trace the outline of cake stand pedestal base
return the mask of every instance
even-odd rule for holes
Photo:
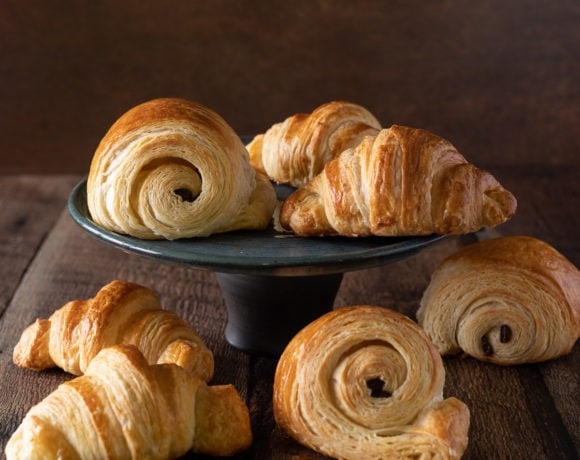
[[[332,309],[343,277],[342,273],[326,275],[304,276],[267,276],[223,273],[215,273],[224,298],[228,314],[225,336],[228,343],[240,350],[254,355],[278,357],[296,333],[315,319]]]

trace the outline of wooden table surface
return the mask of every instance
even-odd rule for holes
[[[19,175],[0,177],[0,211],[3,217],[0,229],[0,306],[0,448],[4,445],[29,408],[71,376],[57,370],[37,372],[20,369],[12,363],[12,351],[23,329],[38,317],[45,317],[69,300],[92,297],[101,286],[114,279],[130,280],[148,286],[159,294],[164,307],[176,311],[196,329],[215,355],[216,372],[212,383],[233,383],[249,405],[255,440],[250,450],[237,458],[319,459],[315,453],[298,445],[276,427],[272,417],[271,396],[276,359],[251,356],[231,347],[224,338],[226,310],[214,273],[160,262],[124,252],[104,244],[88,234],[71,219],[65,204],[68,195],[80,176],[47,176]],[[580,430],[578,404],[580,349],[577,345],[570,355],[546,363],[506,367],[485,364],[472,359],[446,358],[446,395],[455,395],[471,408],[471,427],[466,459],[571,459],[580,445]],[[513,220],[497,228],[504,235],[527,234],[549,241],[578,266],[580,254],[577,238],[580,216],[577,212],[580,194],[576,171],[558,167],[543,168],[509,168],[495,172],[517,196],[526,197]],[[413,317],[430,274],[443,257],[475,239],[472,235],[448,238],[408,259],[379,267],[346,273],[336,298],[335,307],[364,303],[393,308]]]
[[[517,215],[497,229],[503,235],[528,235],[545,240],[580,267],[580,84],[580,1],[568,0],[550,2],[471,0],[384,2],[380,0],[213,1],[161,2],[146,0],[76,2],[58,7],[54,2],[6,0],[0,10],[0,250],[0,452],[28,410],[71,376],[55,369],[38,373],[20,369],[12,363],[12,351],[23,329],[38,317],[46,317],[70,299],[89,298],[113,278],[134,281],[156,290],[164,307],[173,310],[194,326],[215,355],[216,371],[212,383],[233,383],[250,407],[255,443],[237,459],[313,459],[322,457],[290,440],[273,422],[271,400],[276,359],[252,356],[235,349],[224,340],[227,311],[214,273],[162,263],[123,252],[96,240],[72,221],[65,204],[74,185],[86,174],[96,145],[114,120],[130,107],[153,97],[177,96],[199,101],[221,114],[240,135],[258,133],[295,112],[307,112],[324,102],[343,98],[366,106],[385,126],[394,123],[424,128],[450,140],[473,163],[492,172],[518,199]],[[471,426],[465,459],[575,459],[580,449],[580,351],[577,344],[570,355],[541,364],[501,367],[461,358],[445,358],[445,394],[462,400],[471,408]],[[345,273],[334,307],[364,303],[393,308],[413,318],[432,271],[445,256],[476,240],[474,235],[448,238],[406,260],[370,269]]]

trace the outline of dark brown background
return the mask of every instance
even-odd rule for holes
[[[306,112],[326,101],[343,98],[366,106],[386,125],[396,123],[425,128],[451,140],[468,159],[484,167],[524,163],[577,164],[580,145],[580,3],[576,0],[542,1],[523,0],[471,1],[248,1],[148,1],[136,0],[80,1],[3,0],[0,10],[0,173],[85,173],[97,144],[113,121],[126,110],[147,99],[164,96],[177,96],[196,100],[219,112],[240,135],[260,132],[296,112]]]

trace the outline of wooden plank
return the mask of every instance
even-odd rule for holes
[[[0,186],[5,193],[1,202],[9,218],[0,230],[1,254],[15,255],[16,277],[9,267],[0,268],[1,285],[12,289],[4,314],[0,319],[0,449],[4,445],[30,406],[39,401],[69,376],[58,370],[37,373],[17,368],[11,361],[11,352],[23,328],[39,316],[45,317],[70,299],[92,297],[100,287],[113,279],[125,279],[146,285],[158,292],[165,308],[173,309],[197,329],[216,357],[216,372],[213,383],[233,383],[248,402],[255,439],[252,448],[234,458],[320,459],[324,457],[298,444],[274,424],[271,402],[276,359],[251,357],[230,347],[222,337],[226,319],[225,306],[213,273],[163,263],[120,251],[94,239],[75,224],[63,208],[66,197],[75,180],[56,180],[54,184],[34,185],[34,179],[0,178]],[[504,367],[481,363],[471,358],[449,357],[444,359],[446,370],[445,395],[457,397],[467,403],[471,411],[470,441],[464,459],[521,458],[554,459],[574,458],[579,445],[578,397],[580,353],[578,345],[570,355],[543,364]],[[515,192],[521,196],[519,214],[497,230],[504,234],[528,234],[548,241],[573,260],[580,254],[578,241],[574,239],[579,217],[569,212],[580,196],[573,172],[547,167],[547,180],[535,167],[519,172],[508,168],[500,174],[509,185],[513,181]],[[366,303],[395,309],[413,318],[430,275],[443,258],[465,245],[475,241],[472,236],[448,238],[411,258],[373,269],[346,273],[334,307]],[[27,216],[20,252],[9,246],[17,244],[9,231],[21,215]],[[37,194],[52,196],[43,203],[26,203],[26,196]],[[19,203],[28,209],[21,214],[18,206],[5,203]],[[43,225],[34,229],[33,215]],[[190,454],[187,458],[204,458]]]
[[[0,262],[0,317],[10,301],[22,275],[26,270],[30,262],[61,212],[70,191],[80,177],[74,176],[56,176],[51,178],[39,176],[28,176],[0,176]]]
[[[516,368],[519,374],[525,392],[524,399],[532,415],[532,419],[543,444],[546,456],[555,459],[571,459],[578,453],[574,443],[574,437],[578,435],[578,423],[571,424],[570,421],[577,417],[578,406],[577,393],[578,387],[568,394],[556,393],[543,374],[542,370],[544,363],[536,365],[523,365]],[[566,360],[574,360],[578,363],[578,355],[571,354],[561,360],[554,360],[552,364],[562,366],[561,369],[578,370],[579,367],[569,367],[564,364]],[[570,408],[574,414],[572,419],[567,419],[565,415],[570,414]],[[564,408],[560,403],[565,400],[568,407]],[[559,373],[559,380],[563,378],[564,373]],[[560,399],[563,395],[565,399]]]
[[[520,380],[516,367],[502,367],[480,362],[472,358],[446,357],[444,361],[446,369],[446,378],[445,395],[456,396],[468,405],[471,414],[469,443],[464,458],[469,459],[493,458],[530,459],[566,458],[564,457],[552,457],[543,444],[542,434],[534,423],[534,415],[537,408],[527,406],[525,396],[526,389]]]
[[[2,405],[0,405],[0,446],[3,450],[4,443],[23,417],[26,408],[43,397],[58,384],[59,376],[49,372],[37,376],[38,381],[25,391],[21,390],[16,368],[12,363],[12,352],[15,336],[25,324],[26,320],[18,309],[14,309],[12,314],[6,314],[19,285],[62,211],[70,191],[80,177],[74,176],[43,177],[39,176],[0,176],[0,261],[0,339],[0,376]]]
[[[518,199],[518,209],[513,219],[501,228],[502,233],[514,235],[521,234],[536,237],[549,243],[570,260],[576,267],[580,267],[580,241],[577,236],[580,225],[580,215],[575,210],[580,209],[580,183],[577,178],[578,169],[573,167],[537,165],[526,165],[516,169],[507,167],[499,169],[498,175],[505,178],[508,185]],[[563,424],[569,436],[560,447],[565,453],[575,449],[580,451],[580,421],[578,415],[578,401],[573,398],[580,390],[580,345],[577,343],[572,353],[559,359],[538,364],[537,368],[542,377],[540,383],[538,376],[533,373],[522,373],[528,377],[521,379],[527,390],[526,394],[530,405],[534,404],[532,395],[537,390],[538,384],[549,393],[533,396],[555,407],[561,420],[554,420],[537,418],[537,423],[546,426]],[[553,442],[550,429],[550,438],[544,441]],[[535,414],[542,415],[538,409]]]
[[[580,392],[580,343],[577,342],[576,345],[571,353],[556,360],[546,362],[538,365],[539,371],[541,372],[544,383],[549,391],[554,406],[562,420],[561,421],[569,435],[571,439],[569,441],[575,446],[576,450],[580,452],[580,413],[579,406],[580,404],[578,396]]]

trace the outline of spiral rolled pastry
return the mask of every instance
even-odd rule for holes
[[[90,363],[85,374],[62,384],[43,400],[31,408],[6,445],[6,460],[108,459],[112,460],[167,459],[177,458],[190,451],[217,456],[228,456],[250,447],[252,436],[248,409],[233,385],[220,385],[210,386],[175,364],[161,364],[149,365],[141,353],[132,345],[117,345],[102,350]]]
[[[503,365],[509,365],[544,361],[569,353],[580,335],[580,272],[570,261],[546,242],[527,236],[510,236],[483,241],[464,247],[444,260],[435,271],[423,295],[417,315],[420,324],[443,355],[463,352],[477,359]]]
[[[418,325],[400,313],[380,307],[360,305],[338,309],[328,313],[306,326],[293,338],[284,351],[277,366],[274,383],[273,408],[276,422],[297,441],[327,456],[344,459],[430,458],[447,459],[459,459],[466,448],[469,425],[469,411],[466,405],[454,397],[443,399],[444,372],[441,356]]]
[[[350,102],[340,101],[332,101],[319,106],[310,114],[300,113],[289,117],[282,122],[275,124],[264,133],[257,136],[247,146],[250,156],[250,160],[256,169],[265,173],[275,182],[288,184],[298,187],[309,181],[323,169],[324,164],[348,148],[355,146],[367,135],[375,135],[381,127],[377,119],[364,107]]]
[[[94,298],[73,300],[58,309],[47,319],[38,319],[24,330],[13,352],[13,360],[18,366],[38,371],[57,366],[65,371],[75,375],[83,374],[93,358],[103,349],[118,344],[134,344],[150,363],[175,363],[207,382],[212,378],[214,369],[214,358],[212,353],[193,329],[174,312],[162,309],[158,296],[151,290],[135,283],[115,280],[101,288]]]
[[[240,229],[264,229],[269,223],[276,205],[276,194],[270,181],[262,174],[257,173],[250,164],[248,154],[242,142],[229,125],[215,112],[197,103],[181,99],[165,98],[148,101],[129,110],[114,123],[100,143],[93,157],[87,183],[87,203],[92,219],[100,226],[109,230],[145,239],[173,239],[203,236]]]
[[[509,220],[515,211],[517,203],[513,195],[501,186],[489,172],[479,169],[465,159],[451,143],[425,130],[394,125],[381,131],[374,137],[367,137],[354,148],[347,149],[336,158],[326,164],[322,172],[310,182],[293,193],[284,201],[280,214],[280,222],[283,228],[303,236],[341,235],[346,236],[394,236],[471,233],[485,226],[494,226]]]

